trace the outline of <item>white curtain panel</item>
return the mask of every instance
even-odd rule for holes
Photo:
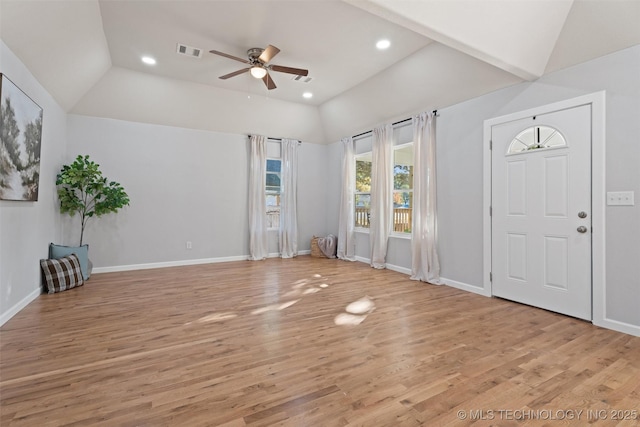
[[[259,135],[252,135],[250,139],[251,151],[249,179],[249,232],[250,238],[249,247],[250,253],[249,260],[262,260],[268,257],[267,230],[266,203],[266,137]]]
[[[337,257],[342,260],[355,261],[355,234],[354,230],[355,226],[354,210],[355,168],[355,145],[352,138],[348,137],[341,140],[343,147],[342,182],[342,188],[339,217],[339,226],[337,240]]]
[[[281,182],[281,205],[279,235],[280,254],[282,258],[291,258],[297,256],[298,250],[297,201],[297,173],[299,141],[290,139],[282,139],[281,148],[282,157]]]
[[[437,251],[436,185],[435,115],[431,113],[424,112],[413,118],[414,164],[413,222],[412,227],[412,260],[411,279],[436,284],[440,283],[440,269]]]
[[[389,124],[373,129],[372,165],[371,182],[370,233],[371,267],[382,269],[386,267],[387,244],[392,225],[391,219],[393,212],[392,206],[393,178],[392,174],[393,154],[393,127]]]

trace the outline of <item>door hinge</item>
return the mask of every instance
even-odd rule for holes
[[[492,140],[490,140],[490,142],[489,147],[491,151],[492,149]]]
[[[490,216],[492,216],[492,206],[490,206],[489,211]]]
[[[492,272],[489,273],[490,278],[490,282],[492,282]]]

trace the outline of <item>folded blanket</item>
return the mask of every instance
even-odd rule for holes
[[[337,246],[337,237],[331,234],[326,237],[320,237],[317,241],[318,247],[323,254],[328,258],[336,258]]]

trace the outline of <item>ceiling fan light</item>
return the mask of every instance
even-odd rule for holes
[[[255,66],[251,68],[250,72],[252,76],[258,79],[262,79],[267,73],[266,69],[260,66]]]

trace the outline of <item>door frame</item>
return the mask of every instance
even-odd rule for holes
[[[606,113],[605,109],[606,95],[605,91],[601,91],[590,94],[521,111],[489,119],[484,121],[483,138],[483,281],[483,295],[492,296],[491,270],[492,260],[492,219],[490,212],[492,201],[492,158],[490,146],[491,142],[491,131],[493,126],[534,116],[586,105],[591,105],[591,182],[592,260],[592,323],[597,325],[624,332],[624,325],[606,318],[606,294],[605,211],[606,207],[605,176],[606,148],[605,125]]]

